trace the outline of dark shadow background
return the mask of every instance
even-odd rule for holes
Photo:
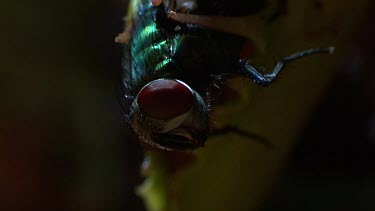
[[[122,109],[118,102],[116,89],[120,80],[122,47],[113,42],[114,36],[122,30],[123,24],[121,20],[127,4],[125,0],[64,2],[39,1],[4,2],[0,9],[1,46],[0,83],[0,210],[114,210],[143,210],[141,200],[134,195],[134,188],[141,180],[138,175],[143,152],[129,134],[122,116]],[[375,45],[373,41],[375,34],[372,21],[375,17],[372,13],[360,24],[352,39],[350,50],[337,67],[337,73],[321,98],[318,106],[313,114],[290,159],[290,164],[277,182],[262,210],[375,210],[375,182],[374,177],[375,145]]]
[[[1,41],[1,75],[0,92],[1,96],[0,111],[0,210],[136,210],[142,210],[142,202],[134,193],[134,185],[142,181],[138,176],[142,153],[140,148],[129,136],[118,101],[116,91],[120,82],[122,47],[113,42],[115,35],[122,30],[122,19],[127,3],[121,0],[107,1],[47,1],[4,2],[0,8],[2,37]]]

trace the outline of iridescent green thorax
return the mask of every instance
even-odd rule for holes
[[[181,36],[176,33],[165,33],[155,20],[159,11],[160,13],[160,8],[151,6],[150,1],[143,1],[146,3],[141,3],[136,17],[133,17],[134,21],[134,31],[132,36],[132,40],[130,44],[130,49],[128,53],[129,59],[127,60],[130,74],[128,79],[136,86],[142,85],[146,82],[156,78],[164,77],[168,78],[180,71],[176,66],[172,67],[174,63],[173,57],[180,42]]]

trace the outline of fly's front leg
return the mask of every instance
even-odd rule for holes
[[[163,2],[166,8],[167,8],[169,12],[174,11],[180,13],[189,13],[196,9],[197,8],[196,4],[196,0],[153,0],[151,1],[153,6],[160,6]]]
[[[244,76],[253,80],[257,83],[261,85],[266,86],[272,83],[272,82],[285,65],[293,61],[310,55],[322,53],[329,53],[329,54],[333,53],[334,49],[333,47],[328,47],[330,48],[321,48],[311,49],[299,52],[296,53],[289,56],[285,57],[276,63],[276,65],[272,72],[268,74],[262,74],[245,60],[239,60],[239,66],[238,73]]]
[[[158,6],[164,1],[162,0],[153,0],[151,1],[153,6]]]
[[[243,130],[235,126],[227,125],[213,130],[212,130],[209,135],[212,136],[220,136],[230,134],[235,134],[244,137],[249,138],[247,139],[255,141],[269,148],[274,148],[274,145],[266,139],[263,137],[257,134],[253,133],[252,132]]]
[[[129,42],[130,41],[133,28],[133,23],[131,18],[125,17],[124,19],[125,23],[125,27],[124,31],[116,36],[115,41],[115,42],[119,43],[123,43],[125,44]]]
[[[168,8],[167,13],[168,17],[176,21],[181,23],[198,25],[209,29],[232,34],[240,36],[248,39],[252,41],[255,45],[257,50],[261,52],[265,52],[265,45],[262,34],[265,24],[267,20],[263,16],[254,14],[253,15],[239,16],[231,16],[209,15],[202,15],[192,14],[197,7],[196,0],[152,0],[152,5],[157,6],[164,2],[165,6]]]
[[[175,8],[175,1],[177,0],[167,0],[169,1],[163,0],[165,1],[161,0],[152,0],[151,2],[153,6],[157,6],[161,5],[163,2],[167,5],[164,5],[171,10],[174,10]]]

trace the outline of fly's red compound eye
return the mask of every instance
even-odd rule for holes
[[[172,118],[182,114],[186,112],[193,106],[195,97],[191,89],[187,85],[182,82],[177,80],[163,79],[159,79],[151,82],[142,88],[137,97],[138,105],[140,110],[149,116],[155,118],[164,120]]]

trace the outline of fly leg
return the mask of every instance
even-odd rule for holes
[[[166,7],[170,9],[168,10],[175,10],[176,4],[175,5],[176,1],[175,3],[176,0],[168,0],[168,4],[164,6],[168,6]],[[164,2],[162,1],[166,2],[166,0],[153,0],[151,1],[153,6],[158,6],[162,4]]]
[[[167,11],[168,17],[176,21],[187,24],[193,24],[208,28],[209,29],[236,35],[240,36],[252,41],[256,48],[260,52],[265,52],[265,45],[264,40],[262,34],[266,21],[263,17],[258,15],[236,16],[220,16],[202,15],[183,13],[171,11]]]
[[[158,6],[162,4],[164,2],[165,5],[169,12],[170,11],[175,11],[179,13],[189,13],[195,10],[197,6],[196,7],[196,2],[197,0],[157,0],[153,0],[151,1],[153,6]]]
[[[274,147],[273,144],[263,137],[251,132],[240,129],[237,127],[228,125],[226,126],[212,130],[209,135],[212,136],[219,136],[226,135],[231,133],[248,138],[257,142],[265,146],[265,147],[272,148]]]
[[[155,6],[159,6],[162,2],[162,0],[152,0],[152,5]]]
[[[233,16],[208,15],[204,15],[190,14],[195,10],[196,6],[196,0],[170,0],[166,3],[168,17],[176,21],[181,23],[198,25],[209,29],[241,36],[250,40],[255,44],[256,48],[261,52],[265,52],[265,45],[262,34],[265,24],[267,20],[263,16],[259,15]],[[152,0],[153,5],[156,6],[168,1],[164,0]]]
[[[257,83],[264,86],[271,84],[278,74],[286,64],[293,61],[310,55],[322,53],[327,53],[332,54],[335,48],[331,47],[327,47],[329,48],[319,48],[306,50],[304,51],[298,52],[289,56],[285,57],[276,63],[276,65],[272,72],[268,74],[262,74],[245,60],[239,60],[240,69],[237,72],[244,76],[253,80]]]
[[[129,42],[131,38],[131,32],[133,29],[133,24],[131,19],[127,17],[124,18],[125,23],[125,27],[124,31],[116,36],[115,41],[117,43],[123,43],[125,44]]]

